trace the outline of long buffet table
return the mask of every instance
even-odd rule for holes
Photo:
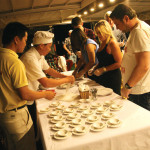
[[[77,82],[74,83],[76,84],[67,91],[67,95],[70,95],[70,100],[73,94],[77,96],[73,101],[59,101],[59,95],[62,95],[66,93],[66,89],[55,88],[56,94],[56,98],[51,101],[43,99],[36,100],[37,114],[38,120],[39,132],[42,143],[44,150],[146,150],[150,149],[150,112],[135,104],[127,100],[123,100],[121,97],[114,93],[112,93],[109,95],[101,95],[97,96],[96,100],[90,100],[86,103],[79,98],[79,93],[78,89]],[[122,105],[121,110],[113,111],[109,109],[107,111],[112,113],[116,116],[112,117],[121,120],[121,125],[117,127],[111,127],[107,126],[108,121],[102,119],[102,114],[96,114],[96,109],[98,108],[93,109],[95,113],[99,118],[99,122],[101,121],[106,123],[106,128],[104,130],[96,132],[90,130],[92,123],[86,123],[87,117],[80,117],[83,121],[84,127],[85,125],[87,129],[84,135],[76,135],[72,134],[72,135],[65,139],[54,139],[54,135],[56,131],[52,130],[54,123],[51,123],[51,117],[48,115],[58,107],[49,107],[55,101],[61,103],[59,104],[65,106],[62,111],[61,115],[65,118],[68,115],[63,114],[63,111],[76,101],[76,102],[80,101],[80,105],[76,108],[72,108],[80,115],[84,112],[78,112],[79,107],[87,105],[89,110],[95,103],[104,104],[109,101]],[[84,79],[83,82],[89,84],[90,88],[98,88],[96,89],[102,88],[101,86],[89,81],[88,79]],[[67,123],[66,129],[73,132],[73,128],[69,126],[69,121],[65,119],[63,120]],[[47,111],[43,112],[41,110],[45,109],[45,107]]]

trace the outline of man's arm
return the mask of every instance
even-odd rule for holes
[[[128,81],[127,82],[130,87],[134,87],[144,76],[149,69],[150,67],[150,52],[141,52],[139,53],[135,53],[136,63],[137,64],[134,69]],[[125,86],[122,90],[121,95],[124,97],[128,98],[128,96],[130,93],[132,89],[126,89]]]
[[[21,98],[21,99],[29,101],[31,101],[42,98],[45,98],[50,100],[54,98],[55,94],[54,92],[50,91],[42,91],[44,92],[33,91],[28,88],[28,86],[23,86],[25,87],[18,88],[17,90],[19,94],[19,95]]]
[[[45,73],[53,77],[58,78],[63,78],[68,76],[62,74],[58,72],[54,69],[50,67],[48,68],[50,69],[44,70],[43,69],[44,73]]]
[[[74,76],[67,76],[67,77],[59,79],[55,79],[44,77],[37,80],[42,84],[42,86],[46,88],[59,86],[60,85],[64,83],[72,83],[70,84],[74,83],[75,79],[74,80]]]
[[[150,52],[142,52],[140,53],[135,53],[136,62],[137,64],[132,73],[127,83],[132,87],[136,85],[136,83],[140,81],[144,76],[150,67]]]

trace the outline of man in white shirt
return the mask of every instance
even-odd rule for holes
[[[30,48],[27,52],[22,55],[20,59],[21,59],[25,66],[26,70],[26,72],[29,84],[29,88],[35,91],[37,91],[39,87],[40,84],[44,87],[46,88],[59,86],[60,85],[64,83],[72,83],[75,81],[74,76],[66,76],[58,72],[49,66],[44,56],[45,56],[50,52],[52,44],[52,39],[54,36],[54,34],[49,32],[50,31],[38,31],[34,34],[33,43],[34,46]],[[35,109],[35,105],[31,105],[34,103],[30,101],[30,102],[26,103],[28,104],[28,108],[32,118],[33,119],[35,128],[36,128],[36,120],[35,122],[36,115],[34,109]],[[47,74],[58,79],[48,78],[46,77],[46,73]]]
[[[149,110],[150,110],[150,26],[143,21],[142,21],[138,19],[135,11],[131,8],[123,4],[119,4],[112,12],[110,16],[113,20],[116,25],[116,27],[124,32],[130,32],[127,43],[126,42],[125,51],[121,67],[123,80],[123,84],[124,86],[121,92],[121,95],[126,98],[127,98],[137,104]]]

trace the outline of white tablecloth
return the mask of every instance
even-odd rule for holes
[[[42,141],[43,147],[46,150],[149,150],[150,148],[150,112],[127,100],[122,100],[123,106],[119,111],[114,112],[117,118],[118,118],[122,121],[122,125],[118,128],[107,128],[104,130],[100,132],[92,132],[90,131],[84,135],[80,136],[72,136],[67,139],[63,140],[57,140],[53,139],[51,135],[55,133],[51,129],[51,124],[49,123],[50,119],[48,116],[49,112],[43,114],[37,113],[38,117],[39,124],[40,130],[40,137]],[[114,93],[108,96],[97,96],[97,100],[94,102],[103,102],[107,100],[114,100],[119,101],[122,99],[116,94]],[[36,100],[36,102],[37,110],[39,113],[40,109],[48,107],[51,103],[53,101],[49,101],[45,99]],[[76,93],[78,96],[79,94],[77,86],[75,86],[69,89],[69,93]],[[59,89],[56,88],[56,91],[57,95],[61,94],[65,92],[65,90]],[[71,102],[65,102],[61,101],[61,103],[67,107]],[[92,85],[90,85],[91,89]],[[92,104],[87,104],[90,105]]]

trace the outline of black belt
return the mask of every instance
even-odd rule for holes
[[[23,108],[27,105],[22,105],[24,106],[20,106],[20,107],[9,110],[7,111],[15,111]]]

